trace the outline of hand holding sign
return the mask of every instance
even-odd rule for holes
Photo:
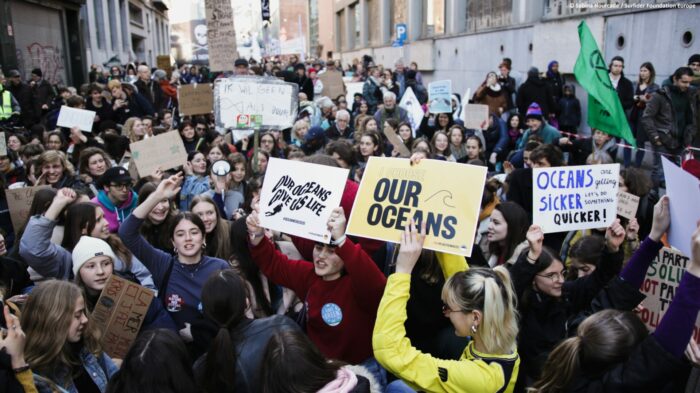
[[[700,277],[700,222],[698,222],[697,227],[692,236],[691,241],[691,246],[692,254],[689,268],[688,266],[687,272],[697,277]]]
[[[264,235],[264,231],[260,224],[258,210],[256,209],[249,214],[246,219],[246,223],[250,240],[250,242],[253,246],[257,246],[260,242]]]
[[[616,219],[611,226],[607,228],[605,237],[606,241],[606,246],[610,252],[618,252],[619,248],[625,239],[625,229],[621,224],[619,219]]]
[[[669,197],[666,195],[659,200],[654,207],[652,227],[648,237],[657,242],[659,242],[670,226],[671,222],[669,206]]]
[[[426,236],[426,225],[424,221],[421,225],[420,233],[416,227],[415,223],[412,218],[409,223],[405,228],[404,232],[402,233],[399,252],[396,262],[396,272],[411,274],[414,267],[420,257]]]

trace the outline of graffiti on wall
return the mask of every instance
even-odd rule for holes
[[[27,46],[25,51],[18,47],[16,50],[18,69],[22,71],[25,79],[29,78],[32,69],[36,68],[40,68],[43,74],[43,78],[52,84],[57,84],[61,85],[65,84],[65,69],[63,56],[60,49],[50,45],[43,45],[37,42],[34,42]]]

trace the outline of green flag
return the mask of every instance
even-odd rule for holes
[[[581,48],[574,69],[575,76],[579,84],[589,93],[587,118],[589,126],[602,131],[608,134],[622,138],[636,148],[636,143],[618,96],[610,80],[608,69],[595,40],[585,22],[581,21],[578,27]]]

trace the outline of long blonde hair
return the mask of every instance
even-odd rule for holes
[[[141,121],[141,119],[137,117],[129,117],[125,122],[122,129],[122,134],[126,136],[129,139],[130,143],[133,143],[143,139],[143,136],[140,137],[135,134],[133,130],[134,126],[137,121]]]
[[[442,295],[444,303],[451,303],[458,306],[460,310],[480,310],[483,316],[483,320],[473,337],[480,342],[487,353],[492,354],[511,354],[515,348],[518,329],[516,298],[508,272],[504,267],[500,266],[493,269],[483,268],[472,268],[466,271],[459,272],[448,279],[443,288]]]
[[[53,279],[38,284],[29,296],[21,316],[21,324],[26,334],[25,358],[35,372],[45,376],[52,377],[59,369],[70,368],[80,362],[73,356],[68,340],[68,331],[74,316],[76,301],[83,295],[79,287],[71,282]],[[89,321],[87,326],[82,335],[82,343],[92,354],[98,354],[102,351],[99,342],[99,335]],[[55,381],[60,383],[64,381]]]

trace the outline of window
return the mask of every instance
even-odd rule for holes
[[[132,24],[142,27],[144,26],[143,13],[141,9],[137,6],[131,3],[128,3],[128,7],[129,17],[131,24]]]
[[[408,5],[407,0],[392,0],[390,4],[391,8],[390,13],[392,15],[391,26],[392,36],[391,34],[392,40],[396,40],[396,24],[404,24],[408,23]]]
[[[428,36],[441,35],[445,33],[445,0],[427,0],[423,2],[424,30],[424,36]]]
[[[110,26],[109,26],[111,42],[111,47],[112,51],[118,50],[118,43],[117,20],[117,16],[115,12],[115,0],[108,0],[107,3],[108,8],[109,22]]]
[[[513,0],[468,0],[467,15],[467,31],[472,32],[495,27],[506,26],[511,23],[512,7]]]
[[[93,0],[93,7],[95,22],[96,37],[98,49],[103,49],[106,45],[105,35],[104,16],[102,0]]]
[[[339,48],[344,51],[349,49],[347,41],[347,30],[346,26],[345,13],[348,10],[342,10],[337,13],[338,30]]]

